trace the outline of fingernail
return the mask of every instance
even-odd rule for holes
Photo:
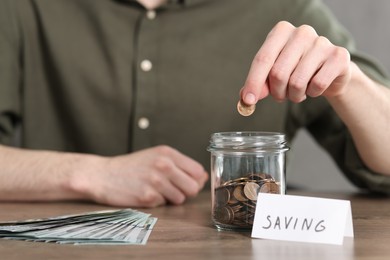
[[[247,93],[245,97],[244,102],[249,105],[255,104],[256,102],[256,96],[252,93]]]

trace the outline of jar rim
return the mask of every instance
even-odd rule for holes
[[[222,150],[237,151],[243,152],[244,151],[286,151],[290,149],[286,144],[285,134],[278,132],[252,131],[239,131],[237,132],[221,132],[213,133],[210,138],[210,144],[207,150],[210,151]]]

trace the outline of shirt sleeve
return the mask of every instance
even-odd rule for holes
[[[291,118],[287,125],[288,125],[287,131],[293,132],[298,128],[305,127],[308,131],[315,139],[318,144],[327,151],[348,179],[358,187],[374,192],[390,194],[390,177],[375,172],[369,169],[363,162],[358,153],[351,136],[347,128],[328,103],[324,98],[310,98],[306,101],[299,104],[291,104]],[[364,54],[357,51],[353,40],[350,34],[340,25],[327,7],[323,5],[321,1],[315,0],[297,0],[301,4],[296,7],[285,11],[288,12],[292,22],[297,26],[301,24],[308,24],[314,27],[319,35],[327,37],[333,44],[347,48],[351,54],[351,58],[360,68],[369,77],[385,86],[389,87],[390,83],[389,79],[380,65],[373,59]]]
[[[20,84],[21,80],[20,55],[20,45],[17,22],[15,14],[15,1],[3,0],[5,1],[0,1],[0,143],[5,144],[10,144],[13,142],[15,130],[20,117]]]
[[[373,192],[384,193],[390,195],[390,177],[377,173],[369,169],[364,163],[360,157],[354,144],[352,137],[347,128],[328,103],[324,98],[308,98],[305,102],[298,104],[291,104],[289,110],[292,115],[287,125],[289,130],[304,127],[321,147],[328,152],[345,176],[355,185],[361,189]]]

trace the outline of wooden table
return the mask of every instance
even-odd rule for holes
[[[150,213],[158,219],[146,245],[92,246],[59,245],[34,242],[14,241],[0,239],[0,259],[4,260],[19,259],[156,259],[225,259],[293,259],[297,260],[312,259],[318,260],[325,259],[337,260],[342,259],[367,259],[371,260],[384,259],[390,259],[390,198],[363,194],[351,194],[337,193],[329,194],[294,192],[294,194],[351,200],[355,235],[355,239],[345,238],[343,246],[267,240],[250,238],[250,233],[225,231],[218,231],[212,226],[210,218],[210,192],[205,191],[196,198],[191,200],[180,206],[171,206],[139,210]],[[54,202],[52,203],[0,203],[0,221],[28,219],[78,213],[111,208],[91,203],[73,202]]]

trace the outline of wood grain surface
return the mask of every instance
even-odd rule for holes
[[[0,259],[8,260],[17,259],[149,259],[225,259],[312,259],[318,260],[325,259],[365,259],[369,260],[390,259],[390,198],[365,194],[327,193],[313,193],[293,192],[299,195],[351,200],[355,235],[354,239],[346,237],[342,246],[255,239],[251,238],[249,232],[219,231],[211,224],[211,211],[210,192],[204,191],[198,197],[188,201],[183,206],[168,206],[151,209],[138,209],[150,213],[158,219],[146,245],[88,246],[63,245],[33,242],[15,241],[0,239]],[[0,203],[0,221],[15,220],[21,220],[79,213],[113,208],[86,202],[55,202],[51,203]]]

